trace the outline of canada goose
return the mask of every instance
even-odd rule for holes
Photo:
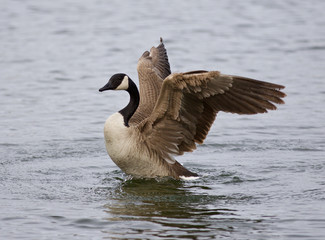
[[[140,88],[140,95],[135,84],[128,75],[121,73],[113,75],[105,86],[98,90],[101,92],[107,90],[126,90],[130,96],[130,100],[127,106],[107,119],[104,128],[105,143],[108,154],[118,167],[127,174],[137,178],[149,178],[169,176],[178,179],[184,177],[199,176],[188,170],[175,160],[173,156],[181,155],[185,152],[190,152],[196,149],[196,144],[202,144],[219,111],[241,114],[251,114],[264,113],[268,110],[275,110],[276,106],[272,103],[281,104],[285,103],[280,99],[286,96],[281,90],[284,86],[243,77],[222,74],[217,71],[197,71],[170,74],[170,69],[166,52],[161,39],[161,43],[158,48],[152,48],[150,53],[146,51],[140,59],[138,65]],[[141,90],[142,84],[148,92]],[[137,119],[131,120],[135,114]]]

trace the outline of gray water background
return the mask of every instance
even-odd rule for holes
[[[325,2],[321,0],[299,1],[279,0],[166,1],[72,1],[1,0],[0,27],[0,239],[320,239],[325,239],[325,38]],[[115,166],[106,154],[102,130],[106,118],[123,107],[128,101],[128,94],[119,92],[97,93],[115,72],[126,72],[137,82],[136,63],[142,52],[159,43],[159,36],[164,38],[172,70],[179,72],[200,69],[214,70],[278,83],[286,86],[286,104],[266,114],[251,116],[243,116],[220,113],[204,144],[194,152],[178,158],[186,167],[200,174],[202,178],[192,181],[126,180],[126,176]]]

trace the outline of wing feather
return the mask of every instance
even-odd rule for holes
[[[166,77],[170,74],[170,66],[168,60],[167,52],[161,38],[161,42],[158,47],[152,47],[150,51],[151,52],[145,51],[140,58],[138,62],[137,68],[139,80],[140,90],[140,101],[139,106],[135,113],[130,120],[129,124],[134,125],[138,124],[144,119],[148,117],[151,113],[159,96],[159,95],[163,80]]]
[[[168,57],[167,52],[163,43],[163,39],[161,37],[160,39],[160,43],[158,47],[157,48],[153,47],[152,47],[150,51],[150,55],[152,59],[152,63],[154,67],[155,70],[161,79],[165,79],[167,76],[171,74],[170,65],[168,59]]]
[[[179,155],[196,149],[196,143],[203,143],[219,111],[241,114],[252,114],[261,113],[276,109],[275,104],[280,104],[284,103],[281,98],[285,97],[284,93],[279,90],[285,87],[280,85],[242,77],[221,74],[216,71],[194,71],[194,72],[171,74],[164,80],[159,97],[153,110],[150,116],[137,126],[143,137],[142,141],[147,145],[150,150],[159,154],[163,159],[169,163],[175,163],[173,155]]]

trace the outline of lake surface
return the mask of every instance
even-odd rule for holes
[[[325,239],[325,28],[325,1],[279,1],[225,1],[85,1],[32,1],[5,0],[1,3],[0,29],[0,239],[304,239]],[[159,180],[130,180],[115,166],[106,153],[103,137],[103,125],[108,116],[124,107],[128,100],[127,93],[107,92],[99,94],[99,90],[115,72],[125,72],[137,82],[136,63],[144,51],[158,45],[160,36],[164,38],[172,70],[180,72],[199,69],[218,70],[227,74],[240,75],[285,85],[286,104],[266,114],[251,116],[243,116],[220,113],[204,144],[193,153],[177,158],[189,169],[200,174],[200,178],[193,181]]]

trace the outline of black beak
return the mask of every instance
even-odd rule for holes
[[[110,87],[110,83],[107,83],[105,86],[99,89],[99,92],[102,92],[107,90],[111,90],[113,88]]]

